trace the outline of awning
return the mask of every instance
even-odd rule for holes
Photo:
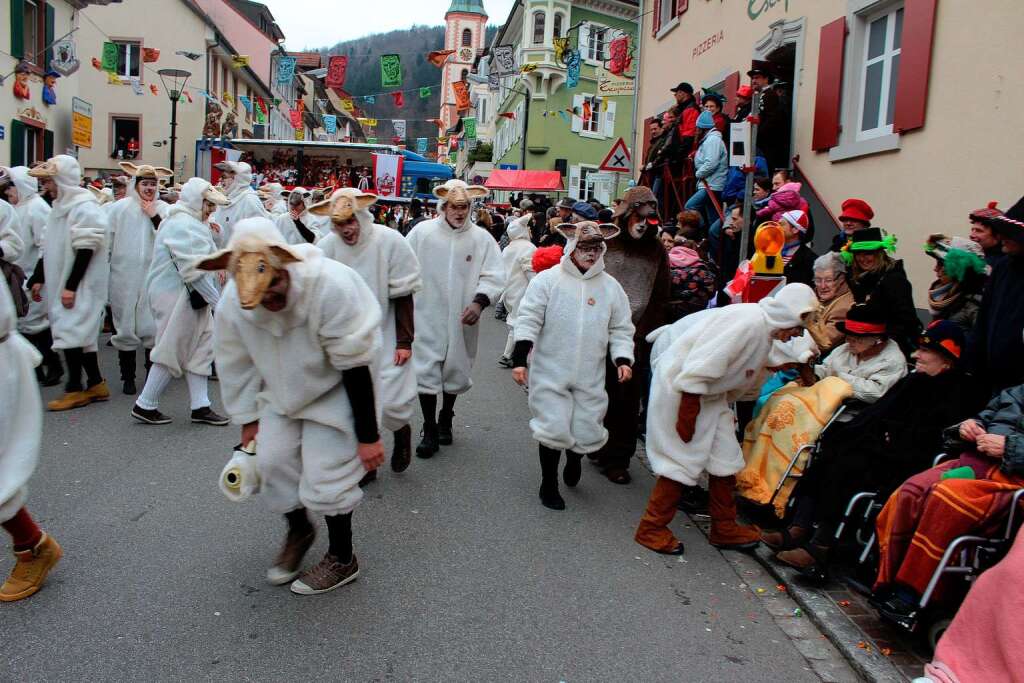
[[[508,190],[546,192],[564,191],[561,173],[556,171],[506,170],[496,169],[491,172],[485,184],[487,188],[494,190]]]

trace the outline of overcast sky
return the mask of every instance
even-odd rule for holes
[[[411,26],[415,24],[443,25],[445,12],[451,4],[451,0],[260,0],[269,7],[286,37],[286,45],[289,50],[332,46],[337,42]],[[507,17],[516,0],[482,0],[489,16],[488,23],[501,25]]]

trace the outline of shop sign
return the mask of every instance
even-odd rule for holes
[[[789,0],[748,0],[748,6],[747,10],[750,20],[757,20],[763,13],[780,5],[784,4],[786,13],[789,9]]]
[[[92,148],[92,105],[78,97],[74,97],[72,103],[72,144],[79,147]]]
[[[601,95],[608,96],[635,96],[636,80],[625,75],[616,75],[603,68],[598,68],[598,91]]]
[[[691,59],[695,59],[723,41],[724,39],[724,30],[720,30],[695,46],[692,51]]]

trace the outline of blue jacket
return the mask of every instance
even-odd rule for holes
[[[700,145],[694,159],[695,175],[698,181],[706,180],[711,189],[719,192],[724,189],[728,172],[728,154],[720,132],[716,129],[710,129],[705,136]],[[702,182],[698,182],[698,189],[704,187]]]
[[[745,174],[741,171],[739,167],[729,167],[727,179],[725,187],[723,191],[723,198],[725,203],[732,203],[742,198],[745,187]],[[769,176],[767,163],[762,155],[755,158],[755,165],[757,169],[756,175]]]

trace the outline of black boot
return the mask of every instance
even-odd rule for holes
[[[406,425],[393,433],[394,439],[394,445],[391,458],[391,467],[394,472],[403,472],[409,467],[411,456],[411,427]]]
[[[453,442],[453,430],[452,425],[454,414],[454,406],[456,398],[455,394],[442,393],[442,408],[438,417],[438,439],[440,445],[451,445]]]
[[[539,493],[540,500],[545,507],[555,510],[565,510],[565,503],[558,490],[558,466],[561,455],[560,451],[539,445],[539,454],[542,472],[542,482]]]
[[[438,428],[436,418],[436,412],[437,396],[430,394],[419,394],[419,400],[424,420],[422,439],[416,450],[417,456],[424,459],[430,459],[439,449]]]
[[[137,388],[135,383],[136,371],[136,351],[118,351],[118,356],[121,379],[123,383],[123,393],[127,395],[133,395],[137,394]]]
[[[563,470],[563,480],[566,485],[570,487],[574,487],[579,483],[581,476],[581,467],[582,455],[571,451],[566,451],[566,463]]]
[[[64,373],[59,354],[52,349],[53,341],[52,334],[48,328],[41,332],[27,336],[27,338],[43,357],[43,362],[36,370],[37,377],[41,385],[45,387],[56,386],[60,384]]]

